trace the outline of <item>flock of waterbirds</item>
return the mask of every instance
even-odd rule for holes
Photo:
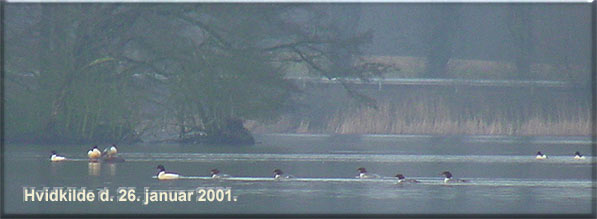
[[[90,162],[124,162],[124,159],[117,155],[118,150],[115,144],[110,145],[112,146],[107,147],[102,151],[100,151],[97,145],[93,146],[87,153]],[[160,164],[156,167],[159,171],[155,177],[159,180],[172,180],[181,178],[180,174],[173,172],[167,172],[164,166]],[[368,173],[364,166],[356,169],[359,174],[355,178],[366,179],[376,179],[383,177],[377,174]],[[454,178],[450,171],[444,171],[440,174],[445,177],[443,181],[445,183],[465,183],[470,181],[466,180]],[[278,180],[295,178],[294,176],[285,174],[281,169],[273,169],[273,179]],[[221,173],[221,171],[217,169],[210,170],[211,178],[218,179],[223,179],[230,178],[230,175]],[[399,173],[394,176],[398,179],[398,183],[419,183],[420,181],[413,179],[407,179],[403,174]],[[51,151],[52,154],[49,159],[53,162],[59,162],[69,160],[65,156],[58,155],[56,151]],[[539,151],[538,151],[535,158],[538,160],[544,160],[548,159],[548,156]],[[576,151],[574,155],[573,159],[578,160],[582,160],[587,159],[580,152]]]

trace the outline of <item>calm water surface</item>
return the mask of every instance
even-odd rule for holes
[[[120,145],[119,152],[126,162],[114,164],[87,162],[86,153],[90,146],[5,145],[5,213],[133,213],[137,214],[176,213],[210,214],[229,213],[302,214],[319,213],[362,214],[439,214],[446,213],[505,214],[545,214],[560,213],[587,214],[592,212],[594,184],[590,178],[595,164],[589,138],[531,138],[485,137],[439,138],[427,136],[378,136],[274,135],[257,136],[259,143],[253,146],[237,146],[152,144]],[[108,188],[115,201],[71,202],[23,202],[23,187],[78,187],[85,187],[97,194],[99,188]],[[145,186],[152,190],[194,190],[198,187],[214,187],[229,188],[236,201],[212,202],[196,202],[196,194],[190,202],[151,202],[144,206]],[[180,173],[185,178],[173,181],[158,181],[155,177],[157,164],[163,164],[168,170]],[[118,202],[118,187],[133,187],[140,201]],[[444,184],[439,173],[448,169],[458,178],[469,179],[471,183]],[[381,179],[360,180],[355,178],[357,167],[366,167],[370,172],[382,175]],[[272,171],[276,167],[297,178],[284,181],[272,181]],[[216,168],[234,177],[226,180],[215,180],[208,177],[211,168]],[[398,184],[392,176],[398,173],[420,180],[418,184]],[[50,150],[55,150],[72,160],[58,163],[48,162]],[[535,160],[534,155],[539,149],[551,158],[541,161]],[[586,160],[573,160],[572,155],[576,150],[588,156]]]

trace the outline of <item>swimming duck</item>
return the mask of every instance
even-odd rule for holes
[[[227,174],[220,174],[220,171],[217,169],[213,169],[211,170],[212,178],[226,178],[231,177]]]
[[[111,157],[115,155],[116,155],[117,151],[116,145],[115,144],[111,144],[113,145],[108,148],[104,149],[103,154],[104,155],[108,156],[106,157]]]
[[[52,155],[51,154],[50,160],[53,162],[64,161],[66,158],[57,154],[56,151],[51,151]]]
[[[290,175],[284,175],[283,171],[282,171],[279,169],[275,169],[273,170],[274,176],[274,178],[275,180],[284,179],[294,178],[294,176]]]
[[[445,176],[444,183],[451,183],[466,182],[470,182],[467,180],[456,179],[452,178],[452,174],[448,171],[443,171],[445,172],[440,173]]]
[[[574,159],[577,160],[583,160],[586,158],[582,155],[577,151],[576,150]]]
[[[157,169],[161,170],[157,173],[157,178],[160,180],[166,180],[177,179],[180,177],[179,174],[171,172],[166,172],[164,166],[160,164],[160,165],[157,166]]]
[[[111,144],[113,145],[108,148],[104,149],[103,153],[102,154],[102,161],[108,163],[115,163],[124,162],[124,159],[117,155],[118,150],[117,149],[115,144]]]
[[[100,158],[102,153],[101,152],[97,147],[97,145],[96,144],[93,148],[88,151],[88,156],[90,160],[91,161],[95,162],[99,158]]]
[[[367,170],[365,168],[361,167],[357,169],[359,172],[359,176],[356,176],[356,178],[366,179],[371,178],[380,178],[380,176],[376,174],[371,174],[367,173]]]
[[[405,177],[401,174],[396,174],[398,175],[394,176],[398,178],[398,183],[418,183],[420,182],[414,179],[405,179]]]
[[[539,150],[536,155],[536,159],[538,160],[542,160],[547,159],[547,157],[544,153],[543,155]]]

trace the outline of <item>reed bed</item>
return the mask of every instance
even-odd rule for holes
[[[296,133],[364,134],[421,134],[444,135],[500,135],[533,136],[547,135],[562,136],[591,136],[591,107],[590,98],[575,93],[559,92],[526,92],[527,90],[510,90],[504,89],[488,91],[483,89],[472,90],[436,89],[427,90],[415,89],[400,89],[388,95],[377,95],[377,108],[349,105],[341,101],[322,101],[329,105],[323,108],[328,111],[304,112],[286,115],[277,122],[269,124],[262,124],[254,121],[247,123],[252,131],[258,133],[269,133],[273,132]],[[319,95],[318,98],[328,99],[329,97]]]
[[[377,110],[370,108],[345,112],[337,112],[329,122],[327,129],[319,131],[341,134],[422,134],[445,135],[518,135],[523,136],[546,135],[590,135],[591,126],[589,110],[584,113],[579,113],[579,117],[571,118],[562,117],[550,120],[538,114],[527,120],[510,120],[506,118],[474,117],[464,118],[455,117],[444,111],[440,110],[436,111],[440,107],[420,108],[416,106],[402,110],[396,107],[392,110],[391,104],[386,102],[381,105]]]

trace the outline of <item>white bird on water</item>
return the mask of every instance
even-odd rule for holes
[[[53,162],[57,162],[66,160],[66,158],[57,154],[56,151],[51,151],[52,155],[51,154],[50,160]]]
[[[165,167],[161,164],[157,166],[157,169],[161,170],[157,173],[157,178],[160,180],[168,180],[177,179],[181,176],[179,174],[171,172],[166,172]]]

